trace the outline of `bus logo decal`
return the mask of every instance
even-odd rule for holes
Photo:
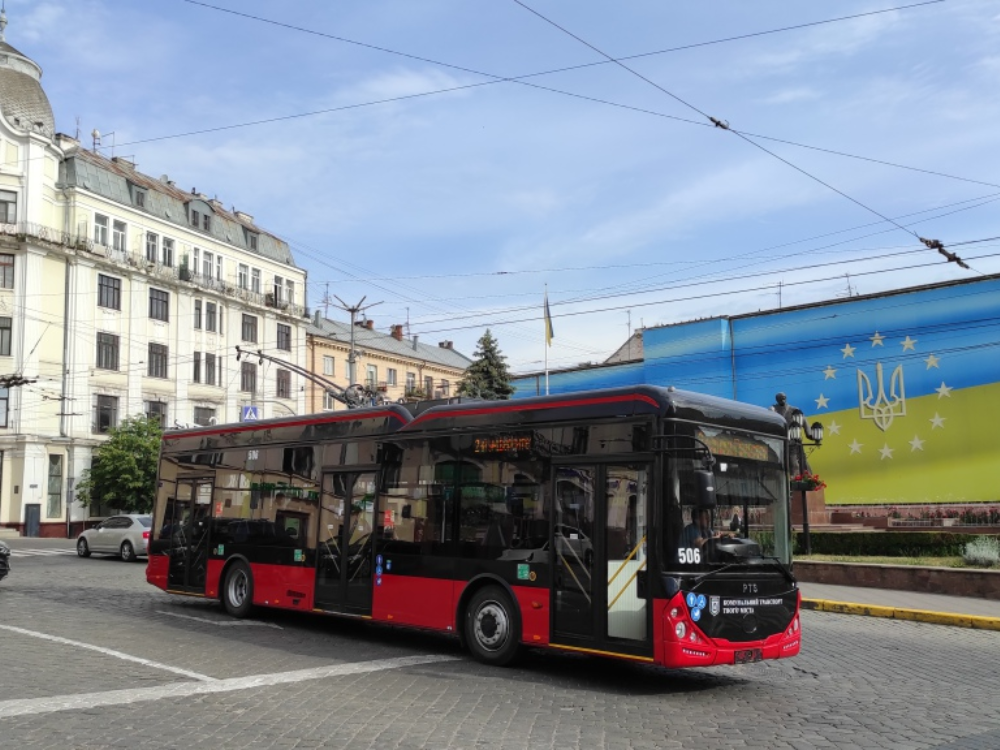
[[[712,616],[716,616],[720,614],[721,608],[721,600],[719,596],[710,596],[710,613]]]

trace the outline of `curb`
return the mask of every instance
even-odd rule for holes
[[[870,616],[970,628],[975,629],[1000,631],[1000,618],[946,613],[923,610],[900,608],[803,598],[800,607],[804,609],[836,613]]]

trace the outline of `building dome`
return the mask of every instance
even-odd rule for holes
[[[7,43],[3,37],[7,22],[5,13],[0,12],[0,112],[11,125],[20,129],[38,132],[51,136],[55,134],[55,123],[51,106],[40,82],[42,72],[41,67]]]

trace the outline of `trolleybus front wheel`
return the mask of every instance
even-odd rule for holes
[[[497,586],[487,586],[474,594],[466,610],[465,621],[465,633],[467,645],[475,658],[484,663],[500,666],[508,665],[515,659],[520,650],[519,637],[520,628],[519,614],[509,596],[503,589]]]
[[[253,580],[252,573],[248,565],[242,561],[237,561],[232,564],[226,574],[222,592],[222,599],[225,610],[233,617],[242,618],[248,616],[252,608],[253,588]]]

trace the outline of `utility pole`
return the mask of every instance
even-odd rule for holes
[[[381,303],[380,302],[364,305],[365,295],[355,306],[350,306],[334,294],[334,298],[340,302],[341,308],[350,314],[351,318],[350,329],[350,349],[348,362],[349,368],[349,381],[348,385],[353,385],[357,383],[356,372],[356,363],[355,332],[356,320],[357,314]]]

